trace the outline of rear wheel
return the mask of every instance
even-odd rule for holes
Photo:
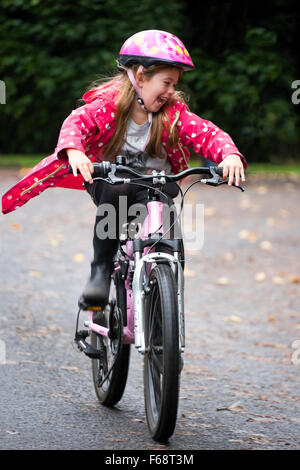
[[[150,274],[150,280],[151,290],[146,303],[145,333],[146,339],[146,351],[144,363],[144,388],[146,413],[148,426],[153,439],[160,441],[165,441],[173,434],[176,424],[180,377],[180,362],[177,293],[175,277],[170,266],[166,264],[159,264],[153,268]]]
[[[125,389],[128,373],[130,354],[130,344],[122,344],[123,327],[123,319],[126,318],[126,293],[124,285],[119,273],[115,273],[112,277],[109,302],[105,309],[98,313],[94,321],[106,327],[110,327],[111,337],[108,337],[97,334],[93,331],[91,333],[91,345],[96,349],[101,351],[101,359],[92,359],[92,372],[95,391],[99,401],[103,405],[112,407],[121,399]]]

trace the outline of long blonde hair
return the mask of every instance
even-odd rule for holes
[[[135,101],[137,98],[136,93],[128,77],[126,70],[120,70],[120,72],[111,78],[103,78],[93,83],[90,88],[96,92],[99,91],[99,97],[101,93],[101,89],[105,84],[105,89],[109,86],[117,86],[119,93],[117,99],[115,126],[113,135],[102,151],[106,158],[113,158],[118,155],[125,141],[128,124]],[[152,157],[165,158],[162,149],[162,132],[165,127],[168,137],[168,146],[173,147],[178,143],[179,135],[177,126],[171,126],[168,114],[166,113],[166,109],[173,101],[178,100],[187,105],[185,95],[180,91],[175,91],[173,98],[163,105],[159,112],[153,113],[150,139],[146,149],[147,153]],[[157,73],[168,67],[164,64],[153,65],[143,69],[143,73],[146,79],[150,79]],[[131,67],[135,76],[139,65],[135,65]]]

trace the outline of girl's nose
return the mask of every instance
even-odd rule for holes
[[[169,88],[168,92],[169,98],[173,96],[175,92],[175,88],[172,84]]]

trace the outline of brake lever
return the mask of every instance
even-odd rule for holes
[[[246,190],[241,186],[237,185],[233,182],[232,186],[238,189],[239,189],[243,192]],[[218,183],[217,186],[220,185],[224,184],[228,184],[228,179],[227,181],[223,181]]]
[[[126,178],[121,178],[115,175],[115,173],[117,170],[117,165],[115,164],[111,164],[111,170],[108,174],[107,177],[106,182],[110,184],[120,183],[124,183],[126,182]]]
[[[228,183],[228,179],[227,181],[222,181],[221,177],[217,174],[215,169],[212,165],[209,169],[213,177],[208,179],[202,179],[200,180],[202,183],[214,186],[218,186],[223,184],[227,184]],[[231,185],[241,190],[243,193],[245,190],[242,186],[238,186],[234,183]]]

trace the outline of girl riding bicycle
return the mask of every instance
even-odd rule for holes
[[[124,155],[126,164],[146,172],[153,169],[176,174],[188,167],[189,153],[188,147],[192,147],[195,152],[223,167],[223,178],[229,177],[228,184],[245,180],[244,171],[247,163],[228,134],[209,121],[205,120],[190,112],[181,93],[175,89],[184,71],[192,70],[194,66],[188,52],[182,42],[175,36],[167,32],[155,30],[147,30],[134,34],[122,46],[118,60],[118,75],[85,93],[82,99],[87,103],[72,112],[62,125],[55,153],[45,159],[2,198],[3,212],[6,213],[23,204],[49,186],[76,187],[82,190],[82,178],[76,174],[78,169],[85,181],[85,187],[98,207],[106,203],[113,204],[118,213],[119,196],[127,196],[129,205],[135,203],[145,204],[147,200],[147,188],[125,184],[115,187],[101,181],[92,181],[93,161],[114,160],[117,155]],[[105,217],[99,213],[96,217],[93,242],[94,256],[91,267],[91,276],[82,294],[84,301],[88,304],[100,305],[107,302],[114,255],[118,246],[119,232],[117,228],[114,237],[104,239],[97,234],[97,226]],[[178,193],[178,189],[174,183],[170,183],[166,190],[169,206]],[[67,165],[68,161],[73,170],[73,175],[67,175]]]

